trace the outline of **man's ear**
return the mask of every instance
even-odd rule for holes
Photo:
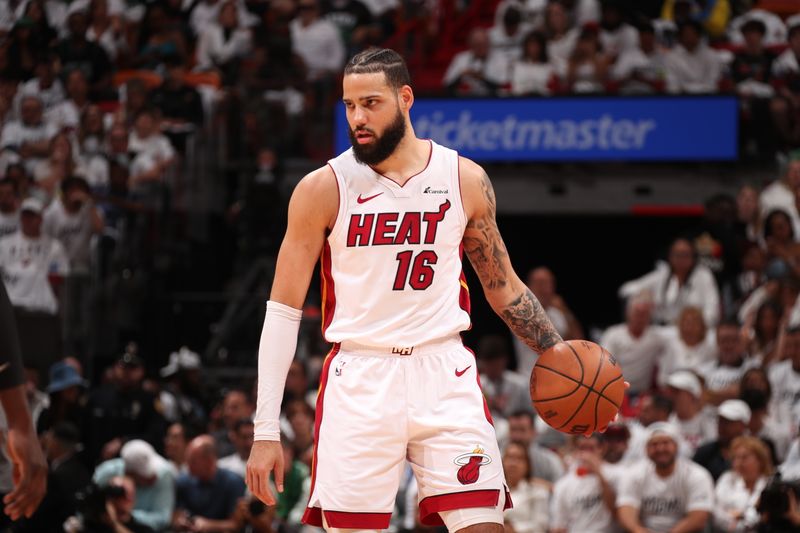
[[[409,85],[403,85],[398,91],[398,100],[400,104],[402,110],[407,111],[412,107],[414,100],[414,96],[413,91]]]

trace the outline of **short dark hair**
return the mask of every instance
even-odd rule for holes
[[[411,80],[410,75],[405,61],[401,55],[395,51],[387,48],[370,48],[355,55],[349,60],[344,69],[344,75],[353,74],[366,74],[384,72],[387,84],[394,89],[398,89],[405,85],[411,85]]]
[[[520,409],[516,410],[509,415],[508,418],[524,418],[530,421],[531,425],[535,427],[535,417],[533,413],[528,410]]]

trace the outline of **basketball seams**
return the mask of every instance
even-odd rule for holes
[[[549,423],[552,427],[567,433],[583,432],[585,427],[597,428],[601,417],[601,398],[610,404],[602,407],[603,419],[613,413],[610,409],[619,410],[621,402],[615,401],[607,395],[607,390],[614,384],[623,379],[617,365],[612,364],[611,353],[595,343],[585,342],[573,346],[572,342],[565,342],[566,347],[570,350],[578,363],[579,375],[563,356],[554,358],[558,351],[548,354],[554,361],[553,366],[561,368],[560,370],[542,363],[541,357],[532,374],[532,381],[546,379],[537,369],[544,369],[554,374],[553,379],[561,384],[548,392],[557,395],[544,398],[537,398],[533,400],[537,410],[548,409],[546,405],[553,401],[555,409],[562,410],[557,407],[563,400],[576,407],[570,408],[571,414],[558,425]],[[587,374],[589,362],[596,364],[594,375],[590,383]],[[584,396],[579,401],[577,395],[582,387],[586,389]],[[598,385],[601,374],[607,381],[600,389]],[[570,383],[574,385],[570,391],[562,393],[564,387]],[[599,362],[594,359],[596,356],[593,345],[598,347]],[[619,384],[611,391],[618,397]],[[594,406],[591,405],[591,393],[595,393]],[[608,373],[618,375],[609,380]],[[574,424],[571,431],[566,429],[570,424]],[[585,362],[583,356],[589,357]],[[537,389],[533,386],[532,393]],[[592,424],[586,427],[582,424]],[[543,358],[548,362],[548,358]]]
[[[571,392],[576,393],[578,388],[583,387],[589,388],[589,386],[576,380],[576,379],[562,372],[547,366],[537,363],[536,367],[547,370],[556,374],[564,378],[577,384],[579,386]],[[594,389],[590,389],[613,404],[616,405],[616,402],[615,402],[600,392]],[[607,384],[610,384],[619,379],[623,376],[619,376]],[[541,401],[549,401],[547,400],[542,399],[538,400],[533,400],[534,402]],[[605,390],[605,386],[604,388],[601,390]]]

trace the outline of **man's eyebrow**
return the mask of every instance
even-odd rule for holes
[[[360,101],[361,101],[370,99],[381,98],[380,92],[375,94],[374,94],[363,96],[356,99]],[[343,97],[343,102],[347,103],[351,101],[350,99],[344,98]]]

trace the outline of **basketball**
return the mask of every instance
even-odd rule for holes
[[[530,381],[531,398],[538,413],[548,425],[562,432],[570,434],[587,434],[606,427],[614,418],[622,404],[625,388],[621,368],[613,356],[598,344],[583,340],[572,340],[557,344],[541,354],[532,371]]]

